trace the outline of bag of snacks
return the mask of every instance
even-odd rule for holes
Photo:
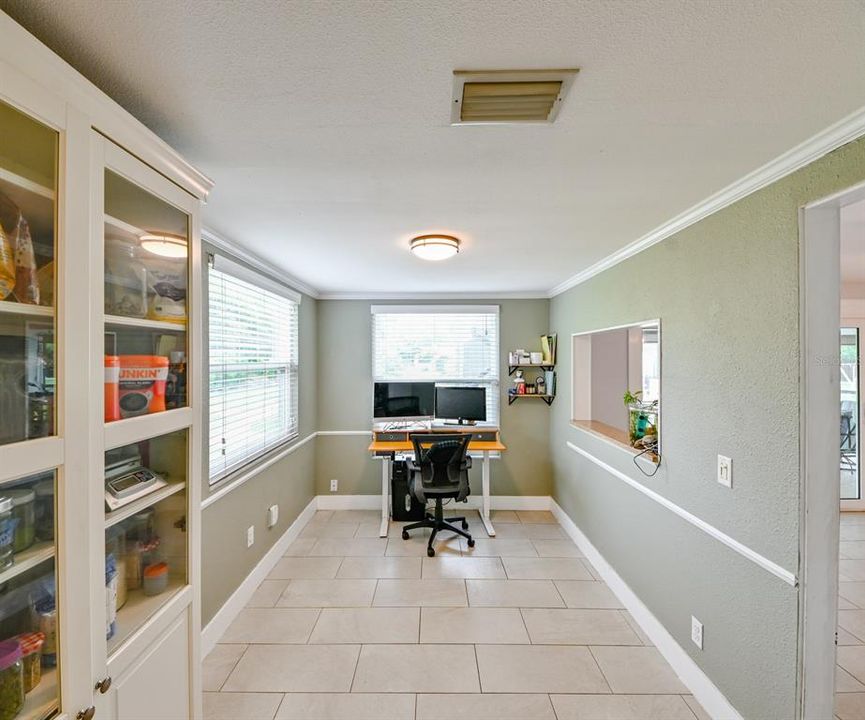
[[[11,294],[14,288],[15,282],[15,265],[13,248],[9,238],[0,224],[0,300],[3,300]]]

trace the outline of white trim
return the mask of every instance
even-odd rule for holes
[[[298,536],[315,514],[317,503],[314,497],[281,537],[277,540],[214,616],[202,631],[201,655],[203,659],[214,647],[233,621],[251,599],[255,591],[277,563],[282,558],[288,547]]]
[[[396,304],[392,305],[370,305],[370,314],[487,314],[499,314],[501,308],[497,305],[457,305],[453,304],[441,305],[434,304],[422,305],[407,305]]]
[[[266,261],[255,253],[243,247],[239,244],[220,235],[211,229],[204,227],[202,231],[202,240],[220,250],[236,257],[259,271],[284,283],[293,289],[315,299],[321,298],[318,290],[271,263]]]
[[[584,457],[675,514],[694,526],[793,587],[797,586],[797,579],[794,574],[748,547],[701,519],[599,459],[585,450],[567,440],[566,444],[570,449]]]
[[[865,106],[800,144],[695,205],[638,239],[553,287],[547,297],[554,297],[580,284],[747,196],[781,179],[843,145],[865,134]]]
[[[549,299],[549,292],[545,290],[528,291],[472,292],[386,292],[366,291],[320,292],[318,298],[324,300],[359,300],[382,301],[409,301],[432,300],[436,301],[469,300],[539,299]]]
[[[358,495],[338,494],[317,496],[317,509],[322,510],[377,510],[381,508],[381,493]],[[551,506],[551,498],[547,496],[512,496],[492,495],[490,499],[492,510],[549,510]],[[467,502],[458,506],[472,509],[480,509],[482,505],[482,499],[480,495],[468,497]]]
[[[231,259],[230,255],[219,253],[213,257],[212,268],[218,272],[233,276],[250,284],[286,298],[296,304],[300,304],[302,295],[282,282],[277,281],[257,270],[251,269],[245,264],[239,263]]]
[[[221,499],[228,494],[255,477],[264,470],[291,454],[311,440],[315,438],[318,433],[313,432],[301,440],[289,446],[274,453],[263,462],[256,464],[248,470],[215,491],[201,502],[201,508],[204,509]]]
[[[624,581],[559,505],[552,499],[549,508],[562,527],[580,549],[605,582],[634,618],[679,677],[710,716],[716,720],[743,720],[741,716],[717,687]]]

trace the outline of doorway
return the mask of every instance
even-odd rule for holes
[[[865,184],[803,207],[800,218],[801,305],[800,310],[801,375],[800,421],[802,489],[800,551],[801,719],[833,718],[839,708],[844,716],[862,717],[865,712],[865,593],[851,600],[844,596],[865,588],[865,490],[863,486],[861,433],[863,414],[861,391],[861,353],[865,330]]]

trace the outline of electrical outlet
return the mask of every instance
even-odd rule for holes
[[[267,527],[270,528],[274,527],[277,523],[279,518],[279,505],[273,505],[269,507],[267,514]]]
[[[336,479],[331,479],[330,484],[330,492],[337,492],[338,490],[338,480]]]
[[[247,530],[247,548],[251,548],[255,541],[255,530],[254,526],[250,526]]]
[[[691,637],[692,641],[699,649],[703,650],[703,624],[693,616],[691,618]]]
[[[731,458],[721,455],[717,455],[717,479],[718,483],[732,489],[733,485],[732,472],[732,462]]]

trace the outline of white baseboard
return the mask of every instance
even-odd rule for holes
[[[690,691],[710,716],[716,720],[743,720],[741,716],[711,680],[682,648],[668,631],[643,603],[598,551],[555,500],[550,499],[550,509],[560,524],[596,569],[613,592],[631,614]]]
[[[381,508],[381,495],[345,495],[347,494],[317,495],[317,510],[376,510]],[[492,495],[491,500],[491,508],[497,510],[550,510],[551,497],[547,496],[512,496]],[[480,508],[482,500],[481,495],[471,495],[466,504],[459,507]]]
[[[249,601],[256,590],[287,550],[288,546],[292,543],[315,514],[317,503],[314,497],[284,533],[267,552],[202,631],[201,647],[202,657],[206,656],[214,647],[233,621]]]

